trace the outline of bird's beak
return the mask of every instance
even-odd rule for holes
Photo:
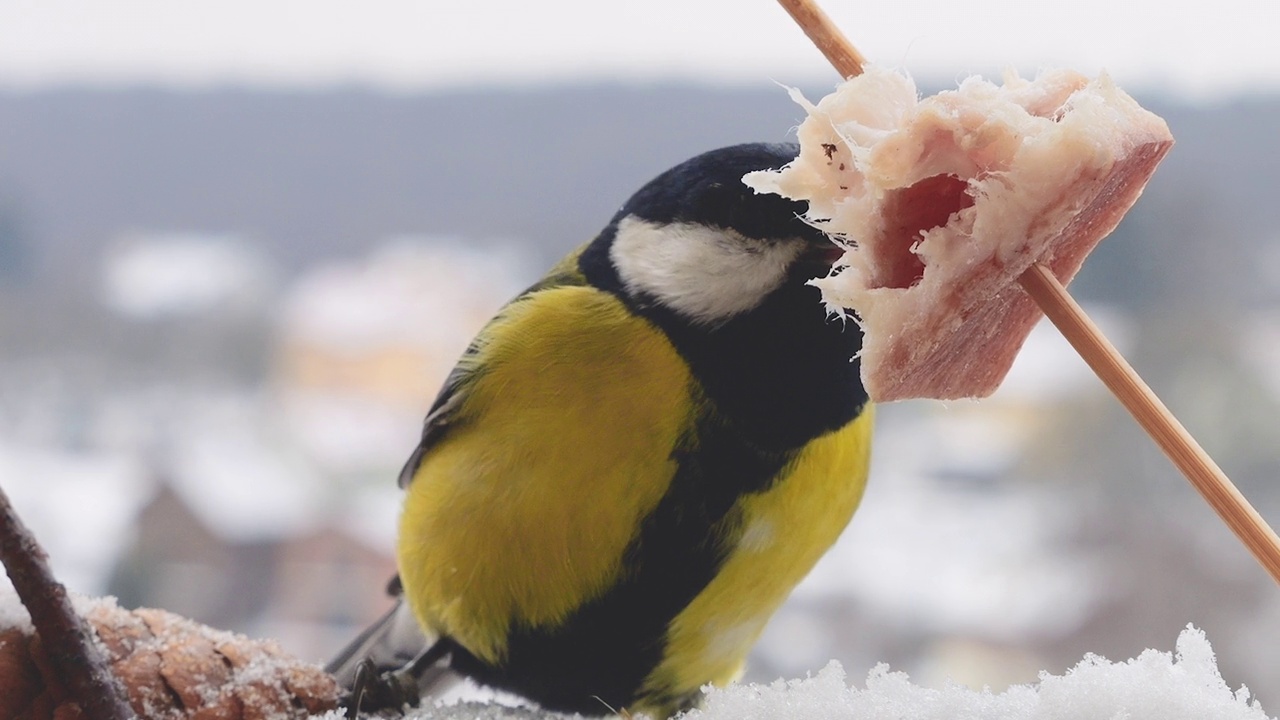
[[[830,239],[824,239],[806,249],[795,266],[800,274],[809,279],[825,277],[830,275],[838,262],[843,256],[846,250],[843,246]]]
[[[826,247],[821,250],[821,255],[824,261],[828,266],[832,266],[841,259],[842,259],[846,251],[845,247],[836,243],[833,241]]]
[[[817,246],[810,249],[806,252],[806,259],[813,264],[817,264],[829,269],[835,265],[845,254],[846,248],[833,240],[826,239]]]

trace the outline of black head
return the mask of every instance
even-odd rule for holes
[[[853,419],[866,401],[856,358],[862,342],[858,325],[829,315],[819,292],[809,281],[827,274],[843,249],[801,218],[806,206],[774,195],[757,194],[741,181],[748,172],[780,168],[796,157],[797,145],[751,143],[708,152],[668,170],[640,189],[580,257],[580,267],[591,284],[617,294],[636,311],[660,327],[693,369],[703,391],[722,415],[759,447],[794,448]]]
[[[583,268],[595,283],[617,291],[639,307],[664,307],[692,325],[714,327],[761,305],[766,297],[788,284],[801,284],[826,273],[840,248],[802,218],[806,205],[771,194],[758,194],[742,182],[743,175],[755,171],[780,168],[798,155],[796,144],[756,144],[735,145],[701,154],[662,173],[633,195],[582,257]]]
[[[726,147],[703,153],[664,172],[637,191],[614,218],[614,223],[629,215],[656,224],[690,223],[735,231],[748,239],[775,240],[797,237],[824,243],[825,236],[800,218],[807,209],[806,203],[791,200],[772,194],[758,194],[742,182],[743,175],[755,171],[780,168],[798,157],[799,145],[792,143],[755,143]]]

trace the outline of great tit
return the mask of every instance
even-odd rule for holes
[[[357,668],[402,669],[394,677],[414,695],[430,668],[443,667],[556,710],[599,715],[622,709],[664,717],[694,705],[704,684],[733,681],[769,618],[845,527],[863,495],[874,414],[859,378],[860,331],[855,323],[830,315],[809,280],[828,274],[841,248],[802,217],[805,205],[772,195],[757,195],[741,182],[747,172],[780,167],[798,155],[795,144],[745,144],[707,152],[664,172],[634,194],[601,232],[501,310],[471,343],[428,412],[421,440],[399,477],[406,494],[399,528],[397,606],[329,664],[341,681],[351,685]]]

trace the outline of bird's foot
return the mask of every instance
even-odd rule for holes
[[[389,709],[402,709],[407,706],[416,707],[420,699],[418,684],[416,679],[408,667],[392,671],[380,672],[371,660],[365,659],[358,665],[351,690],[340,699],[340,705],[345,708],[345,717],[349,720],[356,720],[361,710],[372,712]]]

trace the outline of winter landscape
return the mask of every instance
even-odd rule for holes
[[[564,253],[592,236],[633,189],[660,170],[703,149],[751,140],[786,140],[803,114],[772,81],[792,78],[762,71],[748,80],[616,77],[407,89],[342,82],[313,86],[78,80],[0,83],[0,484],[45,544],[60,577],[78,593],[117,596],[123,606],[158,606],[214,626],[276,639],[303,658],[322,660],[383,609],[399,495],[394,482],[439,383],[481,323]],[[850,528],[765,631],[745,679],[804,678],[830,685],[833,659],[856,687],[882,661],[924,687],[1004,688],[1064,674],[1090,652],[1121,661],[1153,648],[1168,652],[1189,622],[1206,633],[1227,687],[1245,686],[1273,715],[1279,705],[1280,592],[1055,332],[1044,325],[1033,333],[1005,387],[983,402],[909,402],[881,408],[869,490]],[[1072,292],[1265,517],[1280,523],[1280,206],[1272,197],[1280,182],[1280,91],[1237,88],[1214,97],[1154,83],[1127,89],[1167,120],[1178,143],[1127,220],[1088,260]],[[812,98],[831,87],[817,71],[795,79]],[[945,88],[954,78],[938,73],[918,77],[924,88]],[[777,15],[778,35],[795,32]]]

